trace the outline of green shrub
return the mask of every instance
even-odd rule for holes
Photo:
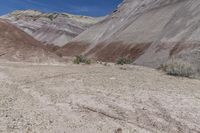
[[[85,56],[79,55],[77,56],[76,56],[73,62],[75,63],[73,64],[78,64],[82,63],[87,64],[91,64],[91,60],[86,58]]]
[[[169,75],[184,77],[190,77],[195,75],[195,70],[191,64],[187,62],[180,60],[172,60],[170,61],[164,65],[161,66],[161,69],[167,73]]]
[[[124,58],[120,58],[116,60],[116,64],[119,65],[129,64],[133,63],[130,59]]]
[[[86,60],[85,59],[83,63],[88,64],[88,65],[91,64],[91,60],[87,59]]]
[[[50,14],[45,17],[49,18],[52,22],[56,17],[57,19],[58,14]]]
[[[51,21],[55,18],[54,17],[53,15],[49,15],[48,17]]]
[[[84,57],[80,55],[78,56],[76,56],[73,62],[75,63],[73,64],[79,64],[83,62],[83,59]]]

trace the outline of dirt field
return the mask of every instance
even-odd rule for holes
[[[89,65],[75,65],[71,64],[61,65],[34,65],[18,63],[0,63],[0,132],[8,132],[23,133],[28,132],[45,133],[122,133],[134,133],[160,133],[164,132],[169,133],[200,133],[200,81],[194,79],[180,78],[168,76],[161,72],[148,68],[133,66],[127,66],[122,69],[117,66],[104,66],[99,64]]]

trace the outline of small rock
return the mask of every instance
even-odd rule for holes
[[[122,130],[123,129],[119,128],[114,132],[117,133],[122,133]]]

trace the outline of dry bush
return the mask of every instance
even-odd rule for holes
[[[121,57],[122,58],[117,59],[116,62],[117,65],[122,65],[129,64],[133,63],[133,61],[129,59]]]
[[[187,62],[181,60],[173,59],[175,60],[171,60],[166,63],[166,64],[161,66],[162,71],[163,70],[169,75],[184,77],[191,77],[195,75],[195,70],[193,65]]]
[[[82,63],[87,64],[91,64],[91,60],[86,58],[85,56],[79,55],[77,56],[76,56],[73,62],[75,63],[73,64],[78,64]]]

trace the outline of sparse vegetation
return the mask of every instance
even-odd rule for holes
[[[53,15],[49,15],[48,18],[52,21],[54,17]]]
[[[119,65],[129,64],[133,63],[133,61],[129,59],[125,58],[120,58],[116,60],[116,64]]]
[[[73,64],[78,64],[82,63],[87,64],[91,64],[91,60],[86,58],[86,57],[82,55],[77,55],[79,56],[76,56],[73,62],[75,63]]]
[[[175,59],[176,60],[171,60],[167,63],[161,66],[161,69],[167,73],[169,75],[184,77],[191,77],[195,75],[195,70],[192,64],[189,63],[184,61]]]
[[[52,22],[56,17],[57,19],[58,14],[54,13],[55,14],[50,14],[45,16],[50,19]]]

